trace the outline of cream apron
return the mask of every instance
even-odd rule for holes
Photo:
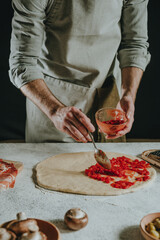
[[[121,40],[120,20],[122,8],[122,0],[55,0],[46,22],[46,32],[44,36],[42,49],[38,64],[44,75],[44,79],[47,85],[57,99],[58,99],[67,106],[75,106],[79,108],[90,117],[93,123],[95,123],[94,115],[96,110],[103,106],[115,107],[119,99],[119,94],[117,89],[120,89],[120,70],[116,54]],[[32,102],[27,99],[26,141],[27,142],[74,142],[74,140],[67,135],[57,130],[52,123]],[[96,140],[101,141],[106,141],[99,134],[95,133]],[[51,58],[50,53],[54,53]]]

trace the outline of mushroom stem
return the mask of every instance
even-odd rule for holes
[[[22,237],[21,235],[20,240],[43,240],[44,239],[40,232],[33,232],[31,233],[26,233],[22,234]]]
[[[19,212],[21,213],[17,213],[17,219],[18,221],[25,220],[27,219],[26,214],[23,212]]]
[[[34,219],[30,219],[26,218],[26,216],[24,212],[21,212],[17,214],[17,219],[19,220],[10,221],[12,222],[7,225],[7,229],[11,230],[12,231],[17,235],[19,236],[24,233],[27,232],[35,232],[39,231],[39,226],[38,228],[37,221]]]

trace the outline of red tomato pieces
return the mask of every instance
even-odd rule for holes
[[[118,120],[111,119],[113,120],[104,121],[102,122],[107,124],[116,125],[122,124],[126,121],[122,120],[116,119]]]
[[[111,186],[115,188],[126,189],[135,184],[134,183],[134,182],[121,181],[117,181],[111,184]]]
[[[132,160],[124,156],[121,157],[113,158],[109,161],[111,161],[111,169],[106,169],[99,165],[98,163],[92,166],[85,170],[85,174],[91,178],[95,179],[99,181],[103,181],[105,183],[111,183],[110,186],[117,188],[126,189],[130,187],[136,183],[138,181],[146,181],[150,179],[149,174],[149,172],[147,168],[150,168],[150,164],[142,160],[143,161],[137,160],[139,159]],[[117,181],[114,179],[118,177],[124,180],[122,181],[123,180]],[[129,176],[131,180],[133,181],[129,181]]]

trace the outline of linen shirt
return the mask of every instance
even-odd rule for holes
[[[89,0],[87,1],[81,0],[13,0],[14,15],[12,23],[11,52],[9,61],[10,65],[9,75],[12,82],[18,88],[35,79],[43,79],[45,75],[69,82],[90,87],[101,87],[106,77],[110,74],[110,70],[118,67],[122,68],[130,66],[134,66],[145,70],[150,58],[148,51],[147,20],[147,8],[148,0]],[[115,58],[119,60],[118,64],[115,64]]]
[[[119,96],[117,88],[120,89],[121,79],[121,73],[120,68],[134,66],[145,70],[150,58],[148,51],[147,20],[147,0],[129,0],[125,1],[121,0],[13,0],[14,14],[12,24],[11,51],[9,63],[10,63],[10,68],[9,72],[11,81],[16,87],[20,88],[25,84],[36,79],[43,79],[54,96],[66,106],[74,106],[80,109],[89,117],[96,127],[94,115],[96,109],[105,106],[115,106],[119,100]],[[73,142],[73,139],[66,134],[56,129],[52,121],[34,104],[27,97],[26,106],[26,142]],[[109,79],[113,79],[114,85],[109,84]],[[102,105],[97,105],[98,101]]]

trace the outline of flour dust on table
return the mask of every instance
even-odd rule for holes
[[[134,156],[122,154],[123,153],[107,152],[107,155],[111,161],[112,167],[110,170],[105,169],[95,162],[94,156],[94,152],[80,152],[76,153],[66,153],[53,156],[44,160],[36,165],[35,171],[37,184],[41,187],[49,190],[53,190],[62,192],[79,194],[104,196],[111,195],[118,195],[133,192],[143,188],[148,187],[152,183],[156,176],[156,172],[153,167],[150,166],[150,164]]]

